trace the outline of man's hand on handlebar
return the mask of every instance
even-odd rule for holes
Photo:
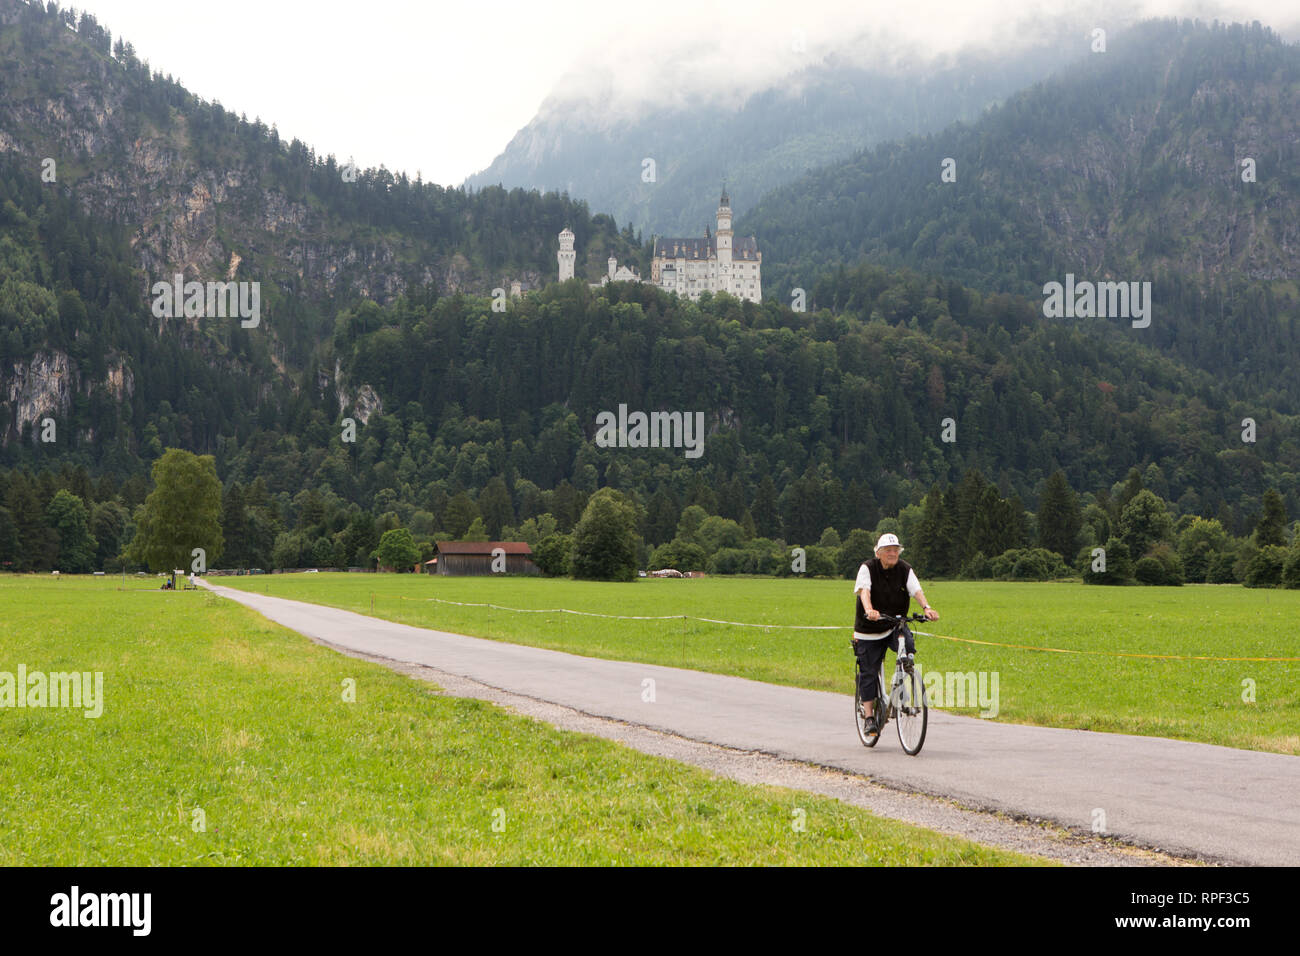
[[[869,608],[866,612],[867,619],[873,621],[879,620],[881,616],[880,612],[873,608]]]
[[[939,614],[931,607],[925,609],[924,614],[925,620],[930,621],[935,621],[939,619]]]

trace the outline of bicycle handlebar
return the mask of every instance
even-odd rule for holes
[[[927,623],[927,618],[922,614],[912,614],[908,616],[899,617],[883,613],[880,613],[879,618],[883,620],[888,620],[897,623],[915,622],[922,623]]]

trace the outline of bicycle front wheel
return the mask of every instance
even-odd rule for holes
[[[901,682],[898,687],[896,725],[900,743],[905,753],[913,756],[919,753],[924,743],[928,721],[928,704],[920,672],[914,669],[912,673],[903,673]]]

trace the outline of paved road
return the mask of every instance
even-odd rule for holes
[[[1267,865],[1300,865],[1300,758],[1157,738],[1004,724],[931,711],[926,744],[919,758],[903,755],[891,723],[878,747],[867,751],[857,740],[851,721],[852,700],[846,695],[806,690],[672,667],[605,660],[402,625],[332,608],[208,585],[213,590],[313,639],[398,661],[423,664],[519,694],[703,741],[861,773],[887,785],[948,797],[972,807],[1049,820],[1073,829],[1089,831],[1099,810],[1108,835],[1142,846],[1229,863]],[[647,701],[646,680],[653,680],[654,701]]]

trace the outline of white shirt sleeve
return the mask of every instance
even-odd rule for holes
[[[860,567],[854,587],[855,594],[861,590],[870,590],[871,584],[869,570],[864,562]]]
[[[922,589],[916,576],[914,570],[910,569],[906,585],[909,595],[914,596]]]

